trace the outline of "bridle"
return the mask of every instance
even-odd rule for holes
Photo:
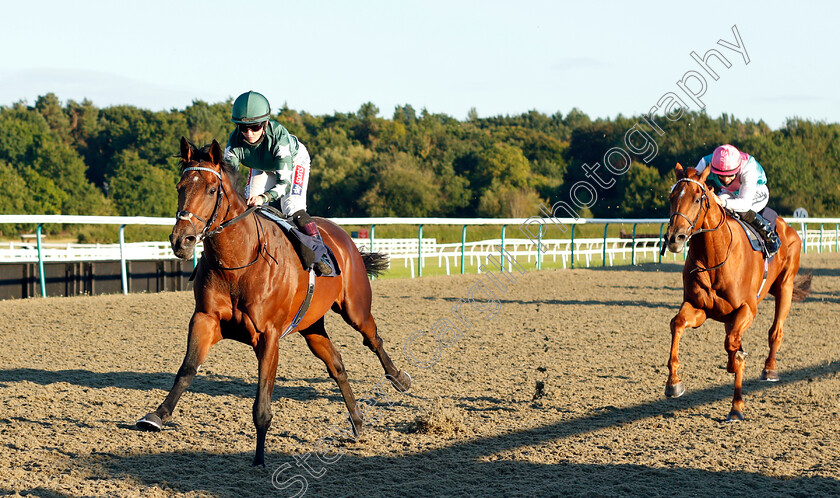
[[[181,172],[183,177],[184,173],[191,171],[204,171],[212,173],[218,177],[220,182],[215,206],[208,220],[187,210],[181,210],[176,215],[176,220],[188,221],[192,225],[197,237],[196,243],[201,242],[206,236],[212,236],[209,230],[211,226],[215,221],[220,207],[223,195],[225,195],[221,174],[213,169],[208,167],[191,167],[183,168]],[[193,221],[194,218],[204,223],[204,227],[200,233]]]
[[[669,227],[675,216],[680,216],[688,222],[692,231],[687,236],[686,243],[695,235],[709,232],[713,232],[717,230],[725,223],[726,217],[726,211],[722,206],[718,206],[722,214],[720,223],[713,228],[707,229],[701,228],[697,228],[697,224],[704,209],[704,203],[707,214],[711,208],[710,201],[707,192],[707,187],[702,183],[696,180],[689,178],[680,178],[671,188],[671,193],[681,183],[692,183],[698,185],[701,189],[700,208],[697,215],[693,221],[686,215],[678,211],[674,212],[669,219]],[[691,272],[704,272],[714,270],[723,266],[728,259],[731,249],[733,237],[732,238],[731,227],[729,227],[730,233],[730,241],[728,246],[726,255],[723,262],[708,268],[695,267]]]
[[[206,238],[212,237],[218,234],[227,227],[243,219],[254,212],[258,206],[251,206],[242,213],[231,219],[222,222],[214,229],[210,229],[218,216],[219,211],[223,197],[229,197],[224,188],[221,174],[216,170],[209,168],[197,166],[193,166],[181,169],[182,178],[185,172],[194,171],[205,171],[214,174],[220,181],[216,202],[213,211],[207,220],[187,210],[181,210],[176,215],[176,220],[188,221],[192,225],[196,235],[196,244],[202,241]],[[263,249],[263,245],[259,240],[261,230],[258,230],[258,249],[257,254],[254,260],[245,265],[237,267],[227,267],[217,266],[221,269],[226,270],[232,270],[241,269],[253,265],[258,260]],[[204,223],[204,227],[200,232],[193,222],[194,218]],[[229,212],[232,203],[228,201],[227,209],[222,219],[226,218]],[[256,217],[257,224],[262,228],[259,217]]]
[[[204,167],[189,167],[182,169],[182,174],[189,171],[206,171],[214,174],[220,181],[216,203],[208,221],[189,211],[185,210],[179,211],[176,216],[177,220],[189,221],[197,235],[197,239],[196,243],[201,242],[204,238],[211,237],[219,233],[225,228],[241,220],[256,210],[256,206],[249,207],[246,211],[232,219],[222,222],[216,229],[210,230],[218,215],[219,209],[221,205],[222,198],[227,196],[222,180],[221,174],[213,169]],[[199,234],[198,229],[193,222],[192,217],[206,224]],[[229,213],[231,203],[228,201],[228,207],[223,218]]]

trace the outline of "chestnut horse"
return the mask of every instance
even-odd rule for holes
[[[203,239],[204,251],[196,269],[194,286],[195,308],[189,326],[187,351],[170,392],[160,406],[136,423],[143,429],[158,430],[170,419],[181,395],[190,384],[212,345],[224,338],[233,339],[252,346],[258,361],[259,380],[252,412],[258,440],[253,465],[264,465],[265,440],[272,418],[270,404],[277,370],[280,338],[293,321],[307,295],[309,276],[288,238],[275,223],[263,218],[249,209],[234,183],[235,172],[223,159],[221,147],[217,141],[199,150],[182,137],[180,144],[182,164],[178,193],[178,214],[170,239],[175,256],[184,259],[192,258],[196,243]],[[377,354],[388,378],[399,391],[406,391],[410,386],[410,376],[396,368],[384,348],[371,312],[372,293],[368,277],[385,269],[385,257],[376,253],[362,255],[344,230],[330,221],[318,218],[317,222],[324,240],[336,257],[341,274],[334,277],[317,277],[309,309],[295,329],[304,337],[312,353],[323,361],[331,378],[337,383],[346,404],[354,434],[358,435],[363,423],[362,410],[357,405],[340,355],[329,339],[324,326],[324,315],[330,308],[364,336],[363,343]]]
[[[670,216],[666,237],[668,249],[675,253],[681,252],[690,237],[691,242],[683,273],[684,296],[681,308],[670,324],[672,339],[668,365],[669,373],[665,393],[668,397],[679,397],[686,391],[678,375],[679,365],[678,355],[680,338],[686,327],[698,328],[708,318],[724,323],[726,334],[724,346],[728,355],[727,372],[735,374],[733,402],[727,421],[743,421],[742,385],[745,366],[745,354],[741,348],[742,335],[754,320],[758,303],[769,293],[775,297],[775,317],[769,332],[769,349],[761,379],[768,381],[778,381],[776,354],[782,342],[784,322],[789,312],[794,292],[794,280],[799,268],[801,241],[796,231],[779,218],[776,227],[783,245],[766,267],[762,252],[753,251],[746,235],[736,220],[732,219],[714,199],[715,194],[704,185],[711,169],[707,168],[699,176],[694,168],[685,169],[678,163],[675,169],[677,181],[670,194]]]

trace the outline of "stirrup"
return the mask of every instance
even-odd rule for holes
[[[319,273],[320,275],[324,276],[328,276],[332,274],[332,268],[327,262],[322,259],[316,262],[313,266]]]
[[[764,241],[765,247],[768,257],[768,259],[773,257],[777,253],[781,247],[781,241],[777,234],[775,237],[775,241],[771,243],[772,236],[767,237]]]

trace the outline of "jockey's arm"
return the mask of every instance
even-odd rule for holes
[[[744,167],[741,171],[740,180],[741,184],[738,193],[737,197],[726,194],[720,194],[724,202],[723,206],[732,211],[739,212],[750,211],[753,207],[754,198],[756,194],[758,183],[758,171],[753,167]]]
[[[289,158],[289,168],[284,164],[282,169],[272,172],[260,172],[269,179],[268,185],[263,188],[263,197],[268,204],[289,194],[291,185],[291,158]]]

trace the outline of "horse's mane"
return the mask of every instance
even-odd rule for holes
[[[234,185],[236,194],[237,194],[244,199],[244,184],[238,170],[229,162],[222,157],[221,162],[222,171],[228,176],[232,184]],[[194,159],[198,161],[212,161],[209,152],[212,144],[207,144],[199,148],[195,148],[195,154]]]

